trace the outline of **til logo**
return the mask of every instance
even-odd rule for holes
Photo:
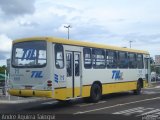
[[[42,78],[43,76],[42,75],[42,71],[32,71],[31,79],[32,78]]]

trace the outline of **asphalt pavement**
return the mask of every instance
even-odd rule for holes
[[[83,120],[90,119],[95,120],[99,119],[110,120],[160,120],[160,85],[158,84],[156,85],[151,86],[153,87],[143,89],[141,95],[135,95],[134,96],[132,92],[127,92],[112,94],[107,95],[103,96],[102,100],[97,103],[89,103],[85,101],[82,99],[73,100],[67,103],[61,102],[51,99],[46,99],[36,100],[29,103],[28,102],[24,102],[19,104],[15,103],[16,104],[0,104],[0,116],[2,120],[2,115],[7,115],[9,114],[14,115],[18,119],[16,116],[19,115],[31,115],[38,119],[42,118],[46,118],[43,116],[49,116],[44,120],[50,120],[54,119],[58,120],[61,119],[66,120],[70,119]]]

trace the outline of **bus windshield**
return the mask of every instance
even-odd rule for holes
[[[28,42],[24,42],[16,43],[13,45],[12,56],[12,63],[13,67],[33,68],[36,67],[44,67],[46,64],[46,42],[44,41],[30,41]]]

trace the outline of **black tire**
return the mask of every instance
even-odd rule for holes
[[[100,86],[97,84],[93,84],[91,88],[90,99],[91,102],[97,102],[101,99],[102,95],[102,91]]]
[[[141,94],[141,90],[142,86],[140,81],[138,81],[137,84],[137,88],[138,89],[134,90],[134,94],[136,95],[140,95]]]

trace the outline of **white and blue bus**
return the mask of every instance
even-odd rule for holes
[[[12,95],[16,96],[31,97],[43,97],[52,98],[58,100],[68,100],[78,98],[89,98],[94,102],[100,100],[102,95],[112,93],[127,91],[132,91],[136,94],[141,94],[141,88],[146,87],[150,78],[150,66],[149,53],[145,51],[132,49],[99,44],[79,41],[71,40],[67,40],[59,38],[49,37],[34,37],[32,38],[27,38],[15,40],[13,41],[11,61],[10,74],[10,88],[8,92]]]

